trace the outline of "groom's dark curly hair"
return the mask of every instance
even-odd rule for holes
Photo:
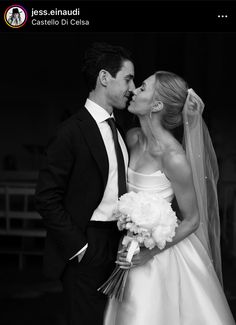
[[[96,42],[89,47],[85,53],[84,57],[82,70],[85,80],[90,91],[95,89],[98,74],[101,69],[107,70],[112,76],[112,77],[116,77],[117,72],[121,69],[123,62],[127,60],[132,61],[131,55],[130,51],[120,46],[116,46],[109,44]]]

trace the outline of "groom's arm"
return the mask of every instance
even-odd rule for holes
[[[63,203],[69,180],[71,171],[74,161],[74,154],[72,150],[72,135],[69,129],[64,127],[63,129],[59,129],[47,149],[47,152],[45,158],[45,165],[40,172],[36,192],[35,201],[37,210],[43,218],[46,227],[48,232],[59,248],[60,253],[66,261],[68,260],[80,251],[87,243],[85,236],[81,229],[73,223],[70,213],[65,208]]]

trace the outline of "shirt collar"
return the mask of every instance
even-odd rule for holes
[[[103,122],[109,118],[114,117],[113,112],[111,116],[104,108],[103,108],[99,105],[93,101],[89,99],[87,99],[85,105],[85,107],[92,116],[96,122],[98,124]]]

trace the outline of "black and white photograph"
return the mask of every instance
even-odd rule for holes
[[[0,5],[1,23],[0,28],[1,58],[0,160],[0,325],[235,325],[236,315],[236,128],[234,97],[236,68],[236,30],[232,21],[236,18],[234,2],[208,1],[191,1],[171,1],[67,1],[23,1],[15,4],[2,0]]]

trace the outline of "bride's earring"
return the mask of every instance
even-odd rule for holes
[[[152,112],[154,111],[151,110],[149,116],[151,120],[152,118]]]

